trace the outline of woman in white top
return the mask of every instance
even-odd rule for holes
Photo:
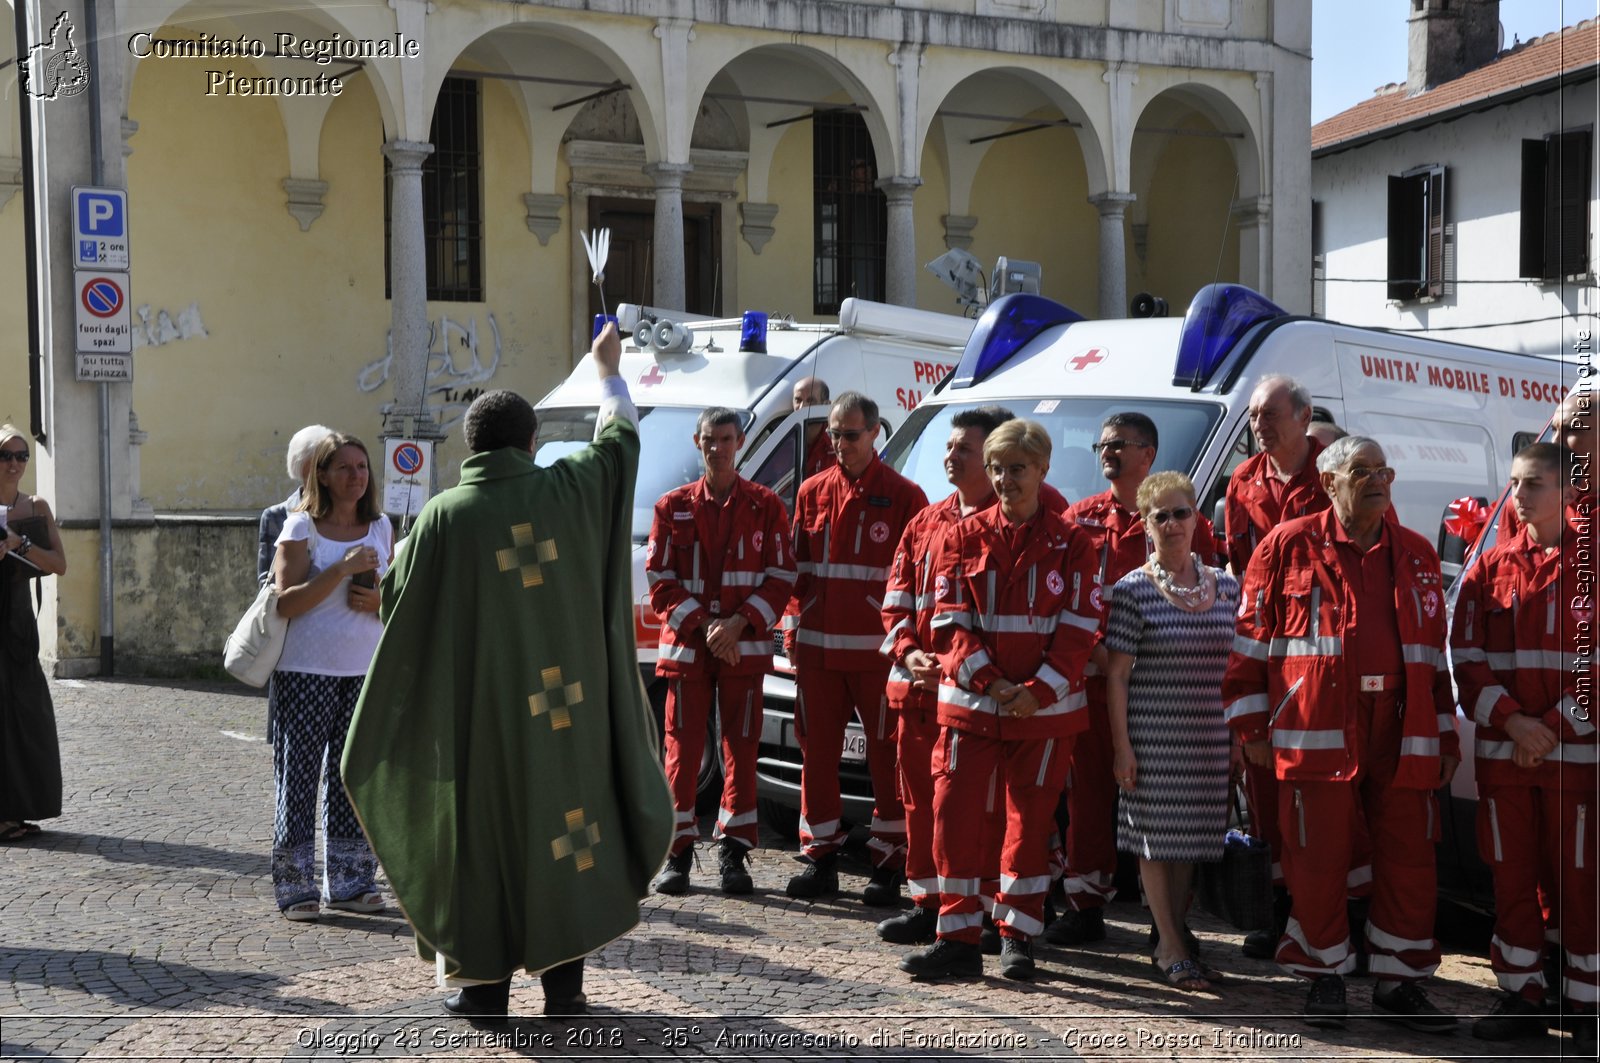
[[[268,692],[277,729],[274,756],[276,795],[272,871],[276,901],[286,918],[299,922],[318,919],[321,904],[341,911],[374,912],[385,906],[375,887],[376,860],[347,799],[339,770],[344,742],[367,671],[382,632],[376,583],[392,561],[392,528],[378,505],[378,490],[363,442],[336,432],[317,445],[299,508],[289,515],[278,538],[273,568],[280,614],[291,620],[282,654]],[[314,811],[320,775],[327,777],[322,815],[323,877],[320,890],[315,876]]]

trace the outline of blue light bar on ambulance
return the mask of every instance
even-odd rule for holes
[[[1085,320],[1082,315],[1056,302],[1034,294],[1012,293],[995,300],[985,311],[972,332],[950,382],[952,388],[970,387],[1010,360],[1018,351],[1049,328]]]
[[[1250,288],[1235,284],[1211,284],[1196,293],[1184,317],[1172,384],[1198,389],[1206,384],[1218,367],[1246,333],[1260,322],[1285,316],[1289,313]]]
[[[767,338],[768,314],[760,311],[745,311],[742,316],[741,325],[740,352],[766,354],[767,350]]]

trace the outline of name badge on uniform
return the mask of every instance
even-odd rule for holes
[[[891,498],[887,496],[869,496],[868,500],[868,504],[875,507],[889,507],[893,504]]]

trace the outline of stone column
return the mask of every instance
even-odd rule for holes
[[[1123,319],[1127,313],[1126,278],[1126,244],[1124,226],[1126,210],[1136,197],[1130,193],[1109,192],[1089,197],[1089,201],[1100,211],[1099,269],[1099,318],[1104,319]]]
[[[887,303],[915,307],[917,270],[913,205],[913,193],[922,183],[919,178],[891,176],[877,181],[877,187],[885,192],[887,200],[886,293]]]
[[[654,288],[651,304],[666,309],[686,310],[682,188],[684,177],[693,170],[690,164],[652,163],[643,168],[655,185],[655,205],[653,249]]]
[[[1271,196],[1258,196],[1241,200],[1232,207],[1231,215],[1238,232],[1239,283],[1265,294],[1273,288],[1270,237]]]
[[[422,164],[434,149],[432,144],[395,139],[384,143],[383,150],[390,163],[391,197],[390,278],[391,301],[391,323],[389,343],[395,400],[383,426],[383,437],[409,437],[408,420],[419,434],[434,424],[424,405],[429,336],[427,302],[425,226],[422,193]]]

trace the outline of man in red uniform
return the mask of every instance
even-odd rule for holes
[[[1350,435],[1320,453],[1317,464],[1332,509],[1285,522],[1263,539],[1245,572],[1237,634],[1223,689],[1227,718],[1252,764],[1272,767],[1280,781],[1278,814],[1284,871],[1294,904],[1276,955],[1281,968],[1314,981],[1304,1012],[1312,1025],[1342,1025],[1346,1012],[1343,974],[1355,969],[1346,911],[1347,875],[1363,827],[1373,853],[1372,901],[1365,931],[1371,971],[1379,980],[1372,999],[1378,1015],[1430,1033],[1453,1030],[1455,1020],[1432,1006],[1418,983],[1437,968],[1440,952],[1433,930],[1436,899],[1435,852],[1440,826],[1434,790],[1447,784],[1459,761],[1451,685],[1443,654],[1446,622],[1438,557],[1424,538],[1386,518],[1394,473],[1378,443]]]
[[[1324,446],[1306,433],[1313,414],[1310,392],[1287,376],[1273,375],[1262,378],[1252,393],[1248,407],[1251,429],[1261,451],[1235,468],[1226,489],[1225,524],[1228,563],[1242,585],[1250,559],[1261,540],[1282,522],[1325,510],[1330,505],[1315,464]],[[1273,926],[1245,935],[1242,951],[1252,958],[1272,958],[1286,925],[1290,904],[1281,866],[1282,848],[1274,814],[1278,804],[1277,782],[1270,768],[1245,761],[1245,782],[1252,814],[1252,831],[1270,844],[1275,897]]]
[[[831,442],[822,424],[809,424],[804,428],[805,449],[802,472],[802,480],[823,471],[833,465],[836,461]],[[824,381],[816,377],[805,377],[795,383],[792,393],[792,410],[799,411],[813,405],[829,403],[829,389]]]
[[[1074,945],[1099,941],[1105,937],[1102,907],[1116,894],[1112,883],[1117,863],[1114,819],[1117,787],[1112,775],[1112,753],[1104,671],[1107,652],[1097,639],[1085,677],[1090,727],[1074,742],[1065,802],[1069,817],[1065,843],[1067,866],[1062,881],[1068,908],[1046,931],[1046,939],[1057,945]],[[1096,596],[1147,560],[1151,546],[1136,504],[1137,491],[1150,472],[1159,446],[1158,428],[1151,418],[1140,412],[1121,412],[1105,419],[1095,451],[1110,489],[1072,504],[1066,518],[1089,536],[1097,563]],[[1211,522],[1198,513],[1192,547],[1204,564],[1215,564],[1215,544]]]
[[[1581,1049],[1594,1053],[1596,1004],[1600,1001],[1600,942],[1595,911],[1597,880],[1594,828],[1586,823],[1594,804],[1597,778],[1593,654],[1584,659],[1579,646],[1593,643],[1593,564],[1585,588],[1578,536],[1565,517],[1575,497],[1562,448],[1536,442],[1515,457],[1509,485],[1520,529],[1486,553],[1463,578],[1452,630],[1452,655],[1462,708],[1476,721],[1475,764],[1478,787],[1478,848],[1493,873],[1496,921],[1489,956],[1504,996],[1492,1014],[1473,1024],[1473,1036],[1493,1042],[1544,1033],[1546,925],[1538,890],[1544,877],[1564,959],[1561,997],[1568,1011],[1586,1020],[1572,1025]]]
[[[886,688],[888,707],[898,713],[897,742],[898,774],[906,822],[905,877],[914,908],[878,924],[879,937],[893,944],[916,944],[934,940],[941,895],[933,859],[933,751],[939,732],[936,709],[940,665],[932,653],[933,586],[932,555],[943,535],[961,519],[995,504],[995,495],[983,463],[983,444],[990,432],[1014,415],[997,407],[982,407],[955,413],[944,459],[945,476],[956,491],[942,501],[930,504],[907,524],[890,569],[881,613],[887,634],[881,651],[892,663]]]
[[[1051,442],[1044,428],[1033,422],[1012,419],[994,430],[985,442],[983,457],[1000,503],[961,521],[947,532],[934,557],[934,649],[942,671],[937,710],[942,729],[934,753],[934,857],[942,895],[935,944],[904,956],[899,967],[917,978],[974,977],[981,974],[982,881],[987,872],[983,839],[988,791],[997,784],[1007,812],[997,890],[992,915],[1002,937],[1001,973],[1010,979],[1032,979],[1035,970],[1030,941],[1043,931],[1043,908],[1049,883],[1047,840],[1074,738],[1088,726],[1081,678],[1101,620],[1094,559],[1087,536],[1041,503],[1039,488],[1048,470]]]
[[[862,898],[870,906],[886,906],[898,902],[905,855],[905,822],[896,786],[895,722],[884,701],[889,662],[878,652],[884,638],[880,614],[889,566],[906,523],[928,504],[922,489],[881,462],[874,446],[880,427],[877,404],[862,394],[846,391],[831,406],[827,429],[837,463],[801,484],[794,515],[794,543],[798,576],[783,620],[786,650],[797,671],[796,732],[802,751],[800,836],[806,867],[787,884],[788,896],[806,899],[837,893],[837,851],[844,838],[839,771],[845,729],[852,712],[862,721],[875,800],[871,841],[874,870]]]
[[[786,508],[774,492],[739,476],[733,463],[745,440],[738,412],[715,406],[700,414],[694,441],[704,460],[704,477],[667,493],[656,503],[646,564],[652,606],[662,621],[657,674],[668,680],[665,714],[665,766],[676,809],[677,830],[667,865],[651,885],[660,894],[685,894],[697,830],[695,808],[698,779],[712,702],[718,705],[724,769],[724,788],[714,837],[720,840],[719,867],[722,892],[747,895],[753,886],[744,861],[757,842],[757,751],[762,722],[762,681],[771,664],[771,632],[792,591],[794,577]]]

